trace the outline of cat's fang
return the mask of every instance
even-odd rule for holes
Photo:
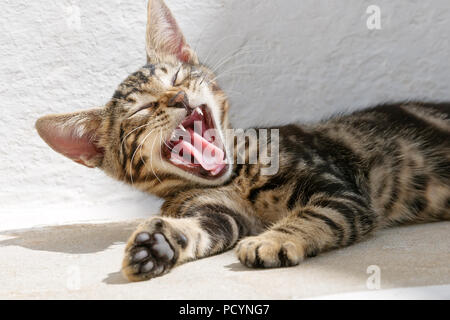
[[[196,112],[202,116],[203,116],[203,112],[201,111],[200,107],[197,107],[195,110]]]

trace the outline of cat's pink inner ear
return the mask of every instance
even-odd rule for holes
[[[85,126],[81,124],[68,124],[66,117],[54,116],[48,116],[40,119],[36,122],[36,127],[40,136],[51,148],[76,162],[84,165],[88,167],[95,167],[99,165],[104,153],[103,149],[96,145],[97,139],[95,130],[89,129]]]
[[[147,48],[147,54],[149,61],[153,55],[167,54],[177,57],[182,62],[195,64],[198,63],[198,58],[194,52],[187,43],[174,17],[162,0],[149,0],[148,7],[147,36],[146,34]]]

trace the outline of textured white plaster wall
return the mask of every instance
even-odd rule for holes
[[[232,121],[237,126],[261,125],[294,121],[312,121],[339,111],[355,109],[383,101],[409,99],[450,100],[450,2],[446,0],[421,1],[417,0],[345,0],[286,0],[272,1],[250,0],[167,0],[191,45],[197,48],[200,57],[213,67],[219,65],[220,82],[232,99]],[[146,14],[145,0],[71,1],[44,0],[40,1],[3,0],[0,12],[0,137],[0,229],[84,220],[119,219],[156,213],[159,203],[157,199],[140,193],[105,176],[99,170],[91,170],[76,164],[55,153],[40,140],[33,127],[35,119],[47,113],[65,112],[101,105],[106,102],[122,79],[145,62],[144,37]],[[381,30],[368,30],[366,8],[373,3],[381,8]]]

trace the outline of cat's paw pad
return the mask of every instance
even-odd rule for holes
[[[137,230],[130,239],[127,246],[123,263],[122,273],[131,281],[136,281],[145,280],[165,274],[171,269],[176,262],[178,254],[178,248],[170,243],[168,239],[175,232],[164,222],[158,218],[153,221],[144,225]]]
[[[236,249],[236,253],[241,263],[249,267],[258,268],[264,268],[285,267],[297,265],[303,258],[303,250],[296,244],[290,241],[284,241],[275,237],[261,235],[261,236],[248,237],[240,241]]]

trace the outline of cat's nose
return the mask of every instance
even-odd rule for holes
[[[187,95],[184,91],[180,90],[182,91],[178,91],[174,96],[170,98],[167,104],[168,107],[183,108],[185,108],[189,113],[191,110],[191,108],[189,106],[189,101]]]

